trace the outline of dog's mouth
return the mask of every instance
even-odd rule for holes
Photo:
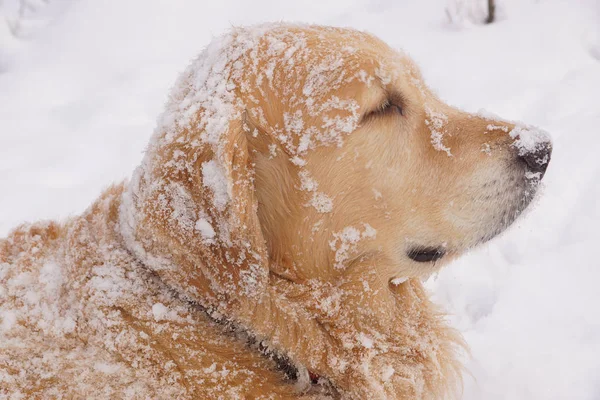
[[[508,193],[513,193],[510,197],[510,201],[500,201],[499,206],[492,216],[492,223],[488,225],[490,229],[481,235],[475,244],[476,245],[487,242],[506,231],[511,225],[529,209],[531,204],[535,202],[539,195],[543,186],[542,181],[543,173],[539,171],[537,172],[526,170],[511,186],[506,189]]]
[[[452,244],[458,254],[489,241],[504,232],[519,218],[523,215],[540,196],[543,186],[542,180],[551,154],[546,152],[543,159],[537,156],[525,161],[521,158],[514,157],[506,161],[504,165],[488,171],[482,170],[482,175],[473,178],[478,182],[471,186],[467,186],[460,191],[457,198],[453,199],[452,206],[447,208],[446,218],[455,230],[462,233],[462,238]],[[423,262],[436,261],[448,254],[445,248],[435,246],[427,247],[413,247],[408,249],[407,256],[414,261]]]
[[[475,245],[488,241],[505,231],[530,205],[538,196],[541,183],[551,159],[553,148],[549,135],[541,130],[532,127],[517,125],[508,133],[513,140],[509,145],[508,157],[504,160],[506,164],[500,167],[501,173],[496,172],[487,176],[487,181],[474,191],[482,194],[472,201],[480,215],[488,214],[480,219],[481,233],[473,245]]]

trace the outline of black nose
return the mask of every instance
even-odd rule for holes
[[[525,153],[519,156],[522,161],[526,164],[529,171],[533,173],[540,173],[540,179],[544,175],[551,157],[552,150],[552,146],[550,142],[546,142],[536,146],[535,150]]]

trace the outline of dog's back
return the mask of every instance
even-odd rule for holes
[[[273,362],[248,348],[245,342],[209,319],[204,312],[179,299],[150,272],[142,266],[123,248],[118,231],[118,207],[123,186],[109,188],[82,216],[74,218],[63,225],[51,221],[21,226],[0,242],[0,397],[17,398],[283,398],[294,395],[293,387],[284,380],[284,375],[273,370]]]

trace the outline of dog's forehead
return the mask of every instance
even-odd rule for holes
[[[246,115],[275,139],[299,165],[308,151],[322,145],[343,145],[344,137],[357,129],[361,115],[381,100],[387,86],[411,81],[410,76],[418,77],[418,72],[408,57],[370,34],[350,29],[305,25],[271,24],[247,28],[236,28],[211,42],[180,78],[171,94],[171,99],[157,127],[156,145],[161,146],[176,141],[187,142],[194,146],[210,145],[216,154],[222,154],[227,141],[225,133],[232,124]],[[187,132],[199,132],[198,138],[184,137]]]
[[[332,111],[337,98],[348,101],[355,100],[358,108],[371,108],[374,99],[380,99],[386,91],[395,86],[404,86],[408,83],[420,81],[420,75],[415,65],[409,57],[401,51],[392,49],[385,43],[371,34],[350,29],[315,26],[277,25],[261,33],[254,47],[246,53],[239,65],[238,85],[252,102],[259,103],[261,98],[270,104],[278,103],[278,111],[290,111],[301,107],[311,115],[304,115],[304,119]]]
[[[277,101],[281,99],[302,102],[309,106],[318,103],[319,97],[323,102],[333,97],[357,100],[359,108],[369,110],[375,107],[391,94],[405,91],[418,93],[422,96],[427,96],[429,92],[422,79],[419,69],[410,57],[401,50],[394,49],[378,38],[368,33],[351,29],[316,26],[282,26],[278,25],[264,32],[255,49],[247,54],[251,64],[258,67],[250,70],[251,74],[257,76],[254,87],[259,89],[267,83],[275,94],[268,102]],[[277,71],[284,71],[279,76],[279,83],[277,77]],[[322,102],[315,108],[324,109]],[[288,108],[289,104],[282,104],[283,108]],[[317,114],[319,110],[314,110],[313,114]],[[246,80],[251,81],[254,76]]]
[[[417,71],[416,64],[401,50],[393,49],[380,39],[366,32],[351,29],[319,26],[275,25],[261,33],[256,48],[246,54],[255,63],[270,61],[280,67],[287,65],[292,65],[303,67],[304,71],[312,74],[343,70],[348,82],[356,77],[364,80],[369,79],[368,75],[381,80],[385,83],[399,73],[406,71]],[[302,76],[288,76],[287,78],[302,79]],[[298,68],[296,72],[301,72],[303,68]]]

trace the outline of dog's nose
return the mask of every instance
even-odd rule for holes
[[[540,179],[544,175],[550,160],[552,151],[552,146],[550,142],[545,142],[543,143],[539,143],[533,151],[526,152],[523,154],[519,155],[520,159],[526,164],[529,171],[533,173],[540,173]]]

